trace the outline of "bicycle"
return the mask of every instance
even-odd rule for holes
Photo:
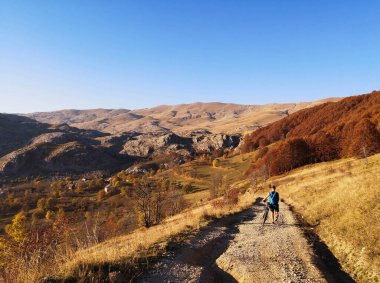
[[[268,217],[269,211],[269,205],[270,204],[266,203],[264,211],[262,217],[261,224],[263,227]],[[284,223],[283,215],[278,212],[277,213],[277,217],[275,221],[275,224],[280,225]]]
[[[262,226],[264,225],[268,217],[269,211],[269,206],[270,205],[266,204],[262,218]]]

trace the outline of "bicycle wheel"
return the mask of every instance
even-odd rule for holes
[[[262,225],[264,225],[267,219],[269,210],[268,207],[266,207],[263,214],[262,221]]]

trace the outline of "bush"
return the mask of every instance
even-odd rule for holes
[[[191,193],[193,191],[194,187],[189,183],[183,186],[183,188],[184,192],[187,193]]]
[[[38,209],[43,211],[44,209],[45,211],[46,199],[44,198],[40,198],[37,202],[37,207]]]
[[[238,203],[239,199],[239,195],[240,191],[238,188],[234,188],[227,191],[224,196],[224,201],[225,199],[226,204],[230,205],[234,205]]]
[[[214,159],[212,162],[213,169],[214,167],[215,169],[218,165],[218,159]]]
[[[54,212],[49,210],[49,212],[48,210],[45,216],[45,217],[47,220],[51,220],[54,216]]]
[[[97,201],[100,201],[104,199],[106,194],[105,194],[104,190],[102,190],[98,192],[97,195]]]
[[[39,282],[43,276],[53,272],[57,272],[56,267],[58,266],[57,259],[63,255],[58,255],[58,246],[62,244],[69,230],[67,227],[69,223],[66,219],[62,218],[52,221],[46,222],[42,225],[34,226],[30,229],[28,228],[27,219],[24,213],[19,213],[13,218],[12,223],[6,226],[6,234],[0,237],[0,275],[4,282]]]

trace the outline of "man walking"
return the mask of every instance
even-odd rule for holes
[[[266,201],[269,197],[269,200],[267,204],[272,214],[272,221],[273,225],[276,221],[277,222],[279,214],[279,194],[276,190],[276,186],[272,184],[271,184],[268,186],[272,189],[271,190],[268,195],[264,198],[263,202],[267,202]]]

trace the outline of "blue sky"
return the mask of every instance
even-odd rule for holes
[[[156,105],[214,101],[255,104],[312,100],[334,96],[346,96],[368,92],[380,88],[380,23],[379,19],[380,1],[321,0],[317,1],[293,0],[263,0],[259,1],[233,0],[98,1],[92,0],[20,1],[3,0],[0,5],[0,112],[16,113],[54,110],[66,108],[86,109],[91,108],[142,108]]]

